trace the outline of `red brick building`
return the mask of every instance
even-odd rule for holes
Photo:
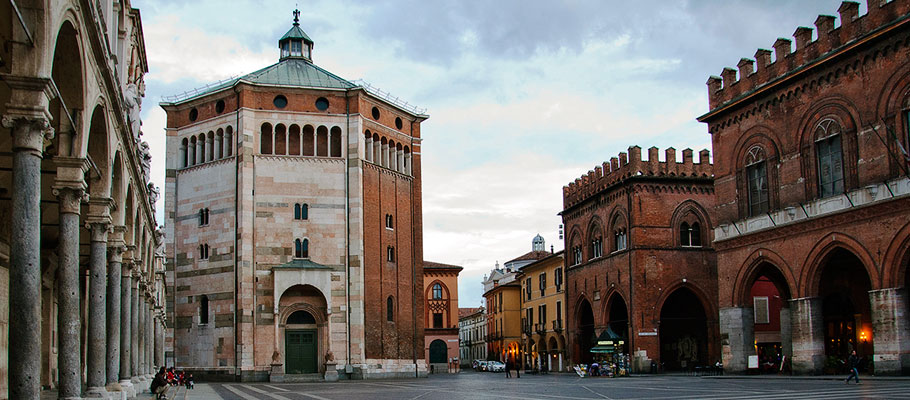
[[[698,120],[707,123],[713,141],[716,198],[714,235],[717,254],[720,324],[724,368],[734,371],[746,370],[748,356],[755,354],[759,341],[778,346],[782,355],[792,359],[794,373],[819,373],[830,363],[855,349],[877,374],[910,373],[910,333],[908,329],[907,275],[910,243],[910,184],[907,158],[910,99],[910,0],[868,1],[868,14],[858,16],[858,2],[844,2],[838,10],[840,17],[821,15],[816,20],[817,39],[813,40],[813,28],[800,27],[795,30],[796,48],[791,53],[791,40],[777,39],[773,51],[758,49],[754,60],[742,58],[737,69],[728,68],[708,81],[710,110]],[[781,300],[776,307],[755,293],[770,281]]]
[[[616,337],[623,342],[623,353],[631,354],[634,371],[648,371],[653,360],[668,370],[688,370],[696,366],[712,364],[719,359],[716,295],[717,282],[714,253],[711,247],[713,220],[710,213],[714,206],[713,172],[708,150],[700,151],[698,163],[694,163],[692,150],[684,149],[681,163],[676,161],[675,149],[665,151],[665,161],[659,161],[658,148],[648,149],[648,160],[642,160],[640,147],[635,146],[568,185],[563,189],[566,260],[567,332],[569,356],[573,363],[588,363],[597,356],[590,351],[600,337]]]
[[[169,330],[174,344],[168,353],[177,367],[227,379],[282,381],[286,375],[324,375],[325,379],[407,377],[425,374],[421,182],[420,123],[429,117],[419,110],[361,84],[351,83],[313,63],[313,42],[299,26],[296,16],[292,27],[278,42],[280,53],[277,63],[246,75],[174,97],[161,104],[167,114],[166,237]]]

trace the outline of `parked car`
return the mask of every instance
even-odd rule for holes
[[[475,369],[480,372],[483,372],[487,370],[486,368],[489,361],[479,360],[477,361],[477,365]]]
[[[490,361],[487,365],[487,370],[491,372],[504,372],[505,370],[505,364],[501,362],[497,361]]]
[[[478,370],[479,364],[482,360],[476,359],[477,360],[473,360],[471,368],[475,370],[476,371]]]

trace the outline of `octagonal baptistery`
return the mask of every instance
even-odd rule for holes
[[[255,381],[322,380],[426,376],[423,353],[422,226],[420,150],[420,123],[429,116],[364,84],[355,84],[316,66],[311,59],[314,43],[300,28],[295,10],[294,25],[279,41],[280,59],[275,65],[161,102],[167,114],[167,164],[166,197],[168,312],[173,314],[168,363],[208,379]]]

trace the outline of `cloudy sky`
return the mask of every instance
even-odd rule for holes
[[[693,0],[631,1],[597,0],[396,1],[320,0],[314,1],[132,0],[141,12],[150,68],[142,114],[143,130],[154,154],[152,179],[163,188],[165,113],[157,106],[161,98],[265,67],[278,61],[277,39],[291,27],[292,10],[300,4],[301,26],[315,42],[314,63],[348,80],[361,79],[428,110],[430,117],[423,125],[424,252],[427,260],[464,266],[459,282],[460,307],[481,305],[481,279],[497,261],[501,263],[531,250],[531,239],[539,232],[558,251],[564,247],[557,234],[562,186],[630,146],[710,149],[710,137],[695,118],[708,111],[706,80],[726,66],[734,67],[741,57],[752,57],[758,47],[770,49],[777,37],[791,37],[797,26],[812,26],[818,14],[836,15],[840,0]],[[159,202],[158,219],[163,224],[163,202]]]

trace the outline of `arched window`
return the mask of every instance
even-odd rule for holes
[[[188,145],[188,139],[184,138],[181,143],[180,152],[181,169],[182,168],[186,168],[188,165],[187,159],[188,151],[187,147]]]
[[[298,203],[294,205],[294,219],[297,220],[301,219],[301,215],[300,204]]]
[[[200,317],[198,322],[201,324],[209,324],[209,300],[206,295],[202,295],[200,299],[199,312]]]
[[[308,205],[304,203],[305,204],[295,203],[294,216],[295,220],[308,220]]]
[[[215,135],[213,131],[209,131],[206,142],[206,161],[209,162],[214,160],[214,137]]]
[[[214,146],[215,160],[224,158],[224,147],[223,143],[224,139],[224,132],[222,128],[219,128],[216,132]]]
[[[273,154],[273,141],[272,128],[269,123],[265,123],[261,126],[260,143],[260,154]]]
[[[748,189],[749,215],[754,216],[763,214],[769,211],[769,190],[766,158],[764,150],[761,146],[753,146],[749,151],[745,160],[746,168],[746,177]]]
[[[295,239],[295,258],[308,258],[308,239]]]
[[[233,155],[233,129],[230,125],[226,129],[224,144],[225,148],[224,153],[225,157],[229,157]]]
[[[627,248],[627,232],[624,219],[620,216],[615,217],[612,226],[614,239],[613,242],[613,251],[619,251],[623,250]]]
[[[372,153],[372,134],[368,129],[365,133],[364,150],[364,159],[369,162],[373,162]]]
[[[388,246],[387,249],[387,261],[390,262],[395,262],[395,251],[393,246]]]
[[[602,230],[597,222],[592,225],[588,236],[591,238],[589,255],[591,259],[598,258],[603,255],[603,247]]]
[[[443,297],[443,290],[441,284],[437,283],[433,285],[432,292],[432,298],[435,299],[442,299]]]
[[[342,135],[341,128],[336,126],[331,129],[331,137],[330,141],[331,145],[330,157],[342,157]]]
[[[188,166],[192,166],[196,164],[196,154],[197,140],[196,136],[191,136],[188,147]]]
[[[204,226],[205,224],[205,216],[204,209],[200,209],[198,213],[199,225],[200,226]]]
[[[323,126],[319,126],[316,131],[317,135],[316,146],[317,156],[323,157],[327,157],[329,154],[329,146],[328,131],[327,127]]]
[[[840,125],[835,121],[831,119],[824,119],[816,126],[815,133],[815,140],[818,163],[818,171],[819,197],[823,198],[843,193],[844,191],[844,176],[841,135],[842,129]]]
[[[386,218],[386,225],[385,225],[387,229],[394,229],[394,220],[392,215],[391,214],[387,214],[385,220]]]
[[[301,155],[301,150],[300,129],[298,125],[291,125],[289,129],[288,138],[288,155]]]
[[[302,156],[315,156],[315,139],[314,130],[313,126],[309,125],[305,125],[303,129],[302,142],[302,149],[303,147]]]
[[[386,311],[387,317],[387,321],[393,322],[394,320],[394,301],[392,296],[387,297]]]
[[[275,144],[274,153],[277,155],[287,155],[287,134],[285,125],[281,124],[276,124],[274,131]]]
[[[201,132],[198,136],[197,145],[197,150],[196,154],[197,158],[197,164],[205,163],[205,157],[206,153],[205,149],[206,143],[205,134]]]

